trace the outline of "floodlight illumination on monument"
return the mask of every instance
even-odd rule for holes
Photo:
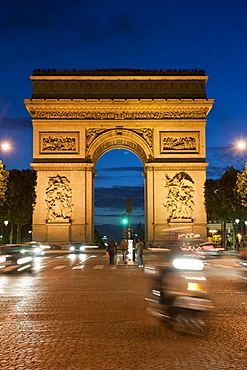
[[[206,118],[215,101],[206,98],[205,85],[207,80],[204,71],[173,70],[165,71],[158,70],[154,71],[119,69],[88,71],[35,71],[31,77],[33,85],[32,99],[25,99],[25,105],[32,118],[33,128],[33,161],[32,166],[37,172],[37,199],[33,219],[33,238],[42,242],[55,243],[67,243],[75,241],[93,243],[94,219],[93,191],[96,162],[103,154],[112,149],[128,149],[139,157],[144,166],[145,208],[145,241],[157,246],[165,237],[165,230],[172,228],[181,229],[186,226],[189,233],[194,233],[206,238],[206,216],[204,206],[203,188],[206,176],[206,159],[205,136]]]

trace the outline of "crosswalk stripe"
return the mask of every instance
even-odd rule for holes
[[[84,265],[79,265],[72,268],[73,269],[82,269],[86,266]]]
[[[62,269],[66,267],[64,265],[60,265],[53,268],[54,269]]]
[[[94,269],[103,269],[104,265],[95,265]]]

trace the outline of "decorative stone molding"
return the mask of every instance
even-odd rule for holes
[[[92,163],[43,163],[35,163],[35,162],[30,164],[33,169],[37,171],[85,171],[89,171],[93,172],[94,170],[94,164]]]
[[[86,147],[89,148],[90,146],[96,138],[102,134],[102,133],[112,131],[117,132],[118,135],[123,133],[126,131],[128,131],[136,133],[142,137],[147,143],[152,149],[153,145],[153,130],[149,128],[135,129],[131,129],[131,130],[119,128],[115,129],[111,129],[103,128],[101,129],[93,128],[87,130],[86,139]]]
[[[136,129],[132,130],[132,131],[137,133],[143,137],[150,147],[151,149],[153,146],[153,130],[149,128],[143,128],[141,129]]]
[[[86,135],[86,147],[89,148],[89,147],[94,140],[102,133],[107,131],[107,129],[106,128],[102,129],[92,128],[93,129],[88,129]]]
[[[77,132],[63,132],[59,133],[55,132],[40,132],[40,153],[50,154],[53,153],[53,154],[60,153],[58,154],[67,153],[78,153],[79,137],[79,133]]]
[[[197,163],[199,164],[193,163],[173,163],[175,164],[168,163],[164,163],[156,165],[155,165],[152,163],[146,163],[145,166],[145,171],[171,171],[177,171],[181,170],[188,171],[205,171],[207,166],[208,166],[208,163],[204,162],[205,163]]]
[[[33,83],[33,91],[32,96],[36,98],[61,97],[68,98],[131,98],[144,98],[149,97],[158,98],[175,97],[180,98],[184,97],[205,98],[205,84],[208,77],[200,75],[188,76],[166,76],[162,75],[150,76],[144,76],[140,75],[132,76],[95,76],[59,76],[32,76],[31,79]]]
[[[94,152],[92,160],[95,164],[97,160],[97,159],[107,151],[111,149],[113,149],[119,147],[125,148],[131,150],[136,154],[137,154],[144,164],[147,160],[146,155],[144,150],[143,150],[141,146],[136,143],[124,138],[118,138],[116,139],[109,140],[99,145],[95,151]]]
[[[33,119],[54,119],[93,120],[131,120],[135,119],[150,120],[173,119],[205,119],[208,113],[209,109],[208,107],[187,107],[189,108],[181,107],[163,107],[165,108],[151,107],[138,109],[136,108],[115,108],[111,107],[103,108],[76,108],[70,107],[66,108],[54,107],[30,107],[29,111]]]

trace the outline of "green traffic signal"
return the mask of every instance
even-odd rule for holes
[[[122,223],[123,225],[127,225],[128,223],[128,218],[126,214],[123,214],[122,217]]]

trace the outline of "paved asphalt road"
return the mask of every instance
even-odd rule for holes
[[[205,268],[210,294],[216,309],[207,316],[207,332],[201,337],[195,337],[178,333],[171,330],[162,322],[146,313],[145,297],[149,287],[147,275],[141,268],[118,268],[109,266],[103,252],[93,251],[85,254],[73,256],[63,253],[37,258],[35,262],[35,268],[32,273],[12,274],[0,274],[1,299],[0,304],[0,339],[1,345],[0,370],[20,369],[27,370],[82,370],[165,369],[218,369],[247,369],[247,281],[240,279],[238,261],[230,256],[208,261]],[[153,253],[145,253],[145,260],[154,261],[157,256]]]

